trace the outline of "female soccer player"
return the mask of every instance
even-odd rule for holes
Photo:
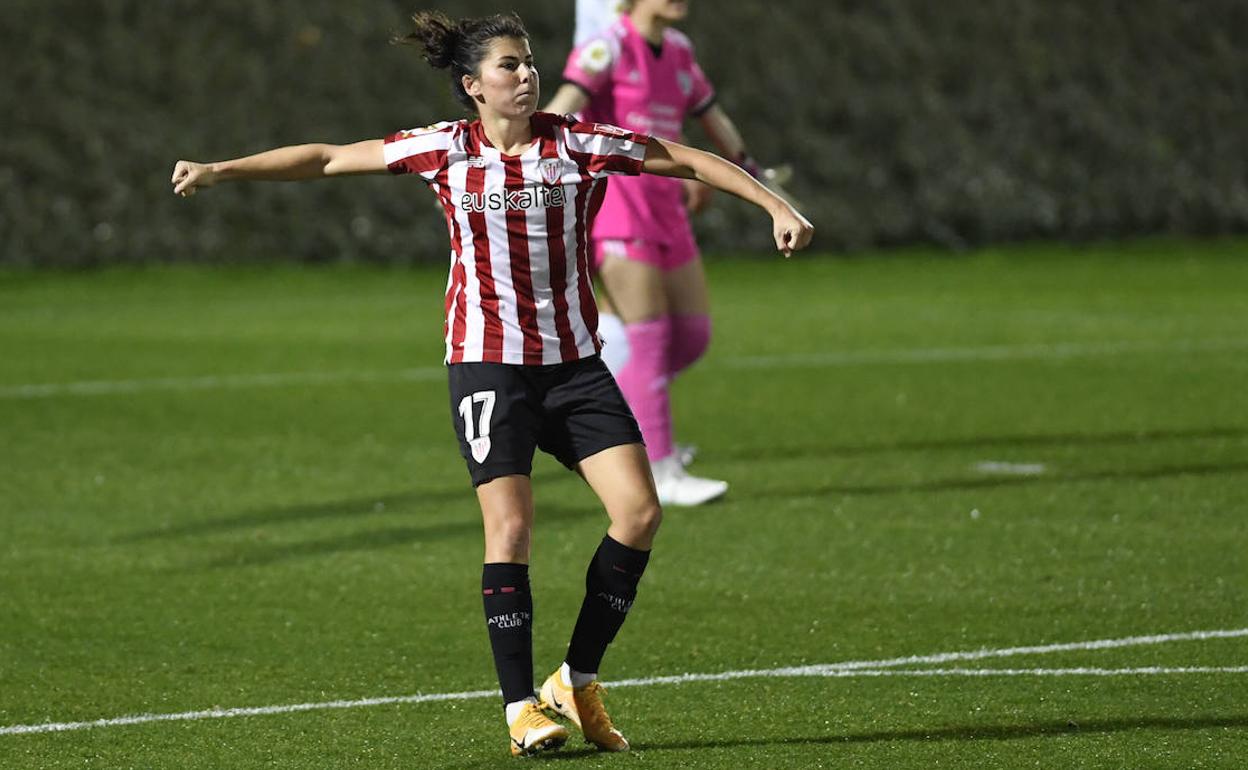
[[[568,731],[545,715],[543,706],[578,725],[586,739],[605,751],[625,751],[629,744],[605,712],[597,679],[600,661],[632,605],[662,515],[638,427],[612,378],[598,356],[597,313],[589,277],[587,234],[605,177],[646,173],[699,179],[758,204],[772,215],[776,247],[787,254],[808,244],[813,229],[801,215],[734,166],[707,153],[617,128],[536,112],[540,86],[525,28],[514,14],[452,21],[440,13],[418,12],[406,41],[420,45],[432,67],[449,69],[456,94],[475,119],[443,122],[349,145],[305,144],[211,164],[177,161],[172,178],[175,193],[185,196],[219,182],[235,180],[296,180],[364,173],[416,174],[431,188],[445,210],[452,247],[445,333],[451,416],[483,515],[485,546],[482,586],[486,623],[502,693],[513,755],[562,746]],[[544,682],[538,703],[532,684],[532,604],[528,574],[534,503],[529,479],[535,446],[551,454],[584,478],[603,503],[611,525],[588,566],[585,595],[563,665]]]
[[[614,310],[623,322],[624,342],[607,337],[605,354],[642,429],[660,500],[663,504],[697,505],[717,498],[727,492],[728,483],[687,474],[681,448],[674,443],[669,391],[670,381],[700,358],[709,344],[711,327],[707,283],[684,203],[694,210],[705,204],[708,188],[661,177],[618,179],[607,186],[603,207],[592,232],[595,263]],[[684,120],[696,116],[720,151],[757,177],[758,166],[750,159],[735,125],[715,102],[715,92],[696,61],[689,39],[671,27],[687,16],[687,0],[625,0],[623,13],[604,29],[576,45],[563,72],[565,82],[546,109],[557,114],[579,113],[587,120],[609,123],[674,142],[681,139]],[[578,4],[578,29],[590,13]],[[603,324],[606,331],[618,328],[617,324]]]

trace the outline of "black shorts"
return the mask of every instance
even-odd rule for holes
[[[448,365],[451,417],[474,487],[503,475],[530,475],[535,448],[540,448],[571,469],[582,460],[602,450],[619,445],[642,442],[641,431],[616,382],[601,359],[595,356],[572,362],[547,365],[519,365],[473,362]]]

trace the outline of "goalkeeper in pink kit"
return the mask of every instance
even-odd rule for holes
[[[603,353],[641,427],[660,500],[669,505],[697,505],[721,497],[728,489],[726,482],[689,475],[673,438],[669,389],[670,381],[704,355],[711,337],[707,283],[687,212],[703,204],[709,189],[670,178],[622,177],[609,182],[592,234],[595,261],[603,287],[624,325],[624,340],[613,340],[605,323],[603,331],[608,343]],[[715,91],[698,64],[690,40],[671,26],[687,16],[687,0],[635,0],[617,4],[624,10],[604,28],[585,37],[583,30],[563,72],[565,82],[546,109],[551,113],[579,113],[584,120],[616,125],[673,141],[681,140],[685,118],[696,117],[721,153],[757,177],[758,171],[733,123],[716,104]]]

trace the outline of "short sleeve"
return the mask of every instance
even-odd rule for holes
[[[384,159],[389,170],[396,174],[417,174],[427,181],[433,181],[446,166],[457,122],[444,122],[422,128],[399,131],[385,138],[383,147]]]
[[[641,174],[647,146],[650,140],[648,135],[635,133],[613,125],[597,123],[579,122],[569,119],[562,125],[563,141],[571,157],[578,163],[583,173],[593,178],[601,178],[614,175],[624,175],[635,176]]]
[[[580,87],[592,96],[600,94],[610,85],[613,66],[618,58],[618,51],[612,40],[602,35],[597,35],[575,48],[570,54],[563,72],[563,79]]]
[[[715,102],[715,92],[711,83],[698,63],[691,55],[689,65],[690,88],[687,110],[688,114],[696,116],[706,111]]]

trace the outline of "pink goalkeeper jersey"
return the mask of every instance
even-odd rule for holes
[[[564,79],[584,89],[592,97],[582,116],[587,120],[618,125],[633,131],[675,141],[680,141],[685,117],[700,114],[714,102],[714,90],[696,61],[691,43],[685,35],[671,28],[666,29],[658,56],[626,15],[618,17],[614,23],[573,50],[563,73]],[[646,176],[614,180],[608,185],[603,205],[591,235],[598,239],[641,239],[665,243],[673,239],[671,232],[689,229],[680,179]]]
[[[451,264],[445,300],[446,363],[477,362],[535,365],[572,361],[598,353],[597,311],[590,279],[587,236],[608,175],[639,175],[649,137],[607,125],[593,124],[540,112],[531,117],[534,144],[519,156],[504,155],[489,143],[479,121],[451,121],[395,134],[385,139],[384,158],[392,173],[417,173],[437,195],[445,211],[451,243]]]

